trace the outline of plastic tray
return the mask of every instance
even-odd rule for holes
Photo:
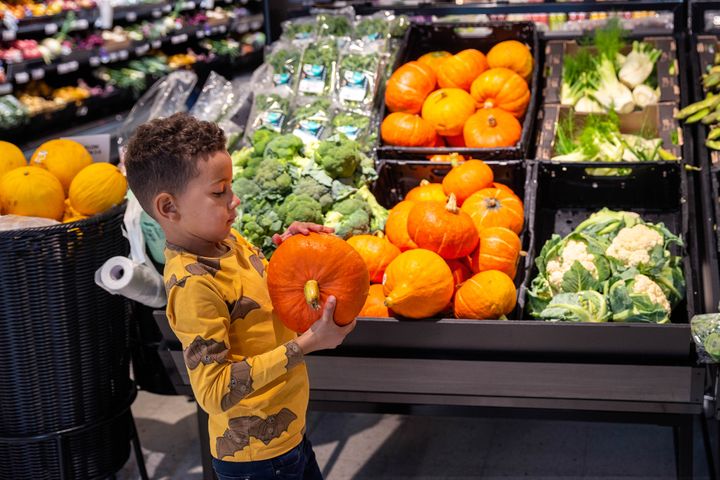
[[[521,139],[515,146],[506,148],[436,148],[383,146],[379,130],[378,157],[391,161],[395,159],[416,159],[435,154],[445,154],[455,152],[481,159],[524,159],[534,134],[533,130],[539,93],[540,60],[537,34],[533,23],[516,22],[512,23],[492,22],[489,23],[462,23],[447,25],[430,25],[412,24],[407,33],[404,42],[400,49],[393,71],[406,62],[416,59],[423,54],[431,51],[446,50],[455,53],[468,48],[474,48],[486,53],[496,44],[502,41],[513,39],[526,43],[531,47],[535,66],[529,84],[531,91],[531,99],[524,119]],[[381,105],[380,114],[381,120],[388,114],[383,100],[384,88],[380,96]],[[462,33],[462,29],[478,29],[483,35],[468,36]]]

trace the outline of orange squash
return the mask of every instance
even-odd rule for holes
[[[479,191],[471,195],[464,203],[461,210],[468,214],[473,220],[478,232],[482,232],[485,228],[498,226],[507,228],[519,235],[522,229],[524,221],[523,206],[522,202],[518,197],[503,190],[494,188],[488,188]]]
[[[446,259],[462,258],[467,256],[476,248],[478,241],[478,233],[470,216],[460,210],[457,206],[455,196],[451,193],[446,205],[439,202],[418,202],[410,212],[408,218],[408,232],[411,238],[419,247],[433,251]]]
[[[414,207],[414,202],[406,200],[398,203],[389,211],[385,226],[385,233],[389,241],[394,245],[399,248],[401,252],[412,249],[417,248],[417,245],[411,240],[407,230],[407,221],[410,210]]]
[[[491,186],[493,181],[493,172],[487,164],[481,160],[472,159],[454,167],[450,171],[444,178],[442,183],[443,189],[446,195],[454,194],[457,200],[458,205],[462,205],[466,199],[475,192]]]
[[[299,333],[306,331],[313,323],[321,317],[324,305],[330,295],[336,296],[337,301],[334,319],[339,326],[351,323],[361,310],[365,302],[369,288],[369,274],[362,258],[349,244],[334,235],[312,233],[308,235],[295,235],[284,241],[277,249],[270,260],[267,272],[267,284],[273,307],[280,320],[290,329]]]
[[[518,120],[511,114],[499,109],[492,108],[490,109],[480,109],[467,120],[464,127],[463,132],[466,145],[473,148],[486,148],[507,147],[515,145],[520,140],[522,128]]]
[[[464,156],[457,153],[452,153],[448,154],[437,154],[428,157],[431,162],[441,162],[446,163],[459,164],[465,161],[466,159]]]
[[[374,284],[369,286],[369,292],[364,305],[358,316],[363,317],[386,318],[391,316],[389,309],[385,305],[385,296],[383,290],[383,286],[380,284]]]
[[[533,59],[532,54],[528,46],[516,40],[507,40],[499,43],[492,47],[487,56],[487,61],[490,68],[504,67],[514,71],[527,81],[530,77],[533,69]]]
[[[418,115],[398,112],[394,112],[387,116],[383,121],[381,125],[381,136],[385,144],[398,146],[417,147],[435,147],[439,137],[431,124]]]
[[[506,68],[492,68],[484,72],[474,80],[471,86],[471,95],[477,103],[478,108],[498,108],[510,113],[517,118],[523,117],[530,100],[530,92],[526,81],[515,72]]]
[[[441,88],[447,88],[454,87],[469,91],[472,83],[478,76],[488,68],[486,57],[483,53],[475,49],[466,49],[448,58],[438,67],[437,78],[438,83]]]
[[[381,232],[375,235],[358,235],[346,240],[360,255],[363,259],[367,267],[371,283],[380,283],[388,264],[401,253],[398,247],[385,238]]]
[[[516,304],[517,291],[512,280],[504,273],[492,269],[475,275],[461,286],[455,296],[455,318],[480,319],[497,319],[512,312]]]
[[[433,70],[429,67],[421,63],[415,61],[411,61],[399,67],[391,76],[387,81],[385,93],[385,101],[388,108],[391,112],[403,112],[415,114],[420,113],[424,101],[429,94],[435,89],[436,83],[436,76]]]
[[[383,286],[385,297],[385,305],[396,313],[409,318],[422,318],[431,317],[442,311],[451,300],[454,290],[454,282],[452,274],[446,262],[438,255],[431,251],[423,249],[415,249],[404,252],[391,262],[387,269]]]
[[[494,182],[492,184],[492,188],[496,188],[502,190],[506,192],[514,195],[517,196],[513,190],[508,186],[502,183]]]
[[[436,74],[439,67],[446,59],[452,56],[452,54],[446,51],[433,51],[425,54],[418,58],[418,62],[429,67]]]
[[[464,136],[461,132],[461,134],[454,136],[445,136],[444,138],[448,146],[456,148],[462,148],[466,147]]]
[[[435,201],[443,203],[447,202],[447,195],[445,194],[441,183],[432,183],[426,180],[421,180],[420,184],[409,191],[405,197],[405,200],[413,202]]]
[[[389,145],[419,147],[431,147],[436,143],[437,134],[431,124],[418,115],[406,113],[396,112],[387,116],[383,121],[381,125],[381,136],[384,143]]]
[[[482,230],[479,235],[480,239],[478,249],[474,251],[470,257],[470,266],[473,272],[477,273],[489,270],[498,270],[508,275],[511,279],[515,279],[518,262],[520,257],[521,245],[521,241],[517,234],[509,229],[502,227],[489,227]]]
[[[475,104],[472,96],[465,91],[458,88],[442,88],[430,94],[425,101],[422,108],[422,117],[430,123],[440,135],[447,136],[458,135],[462,133],[465,122],[475,111]]]
[[[473,272],[466,262],[461,259],[447,259],[446,261],[452,273],[456,289],[456,290],[466,281],[473,276]]]

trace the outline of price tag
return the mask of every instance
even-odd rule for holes
[[[137,20],[137,16],[136,12],[128,12],[125,17],[126,21],[129,22],[134,22]],[[153,14],[157,13],[161,13],[159,11],[155,10],[154,9]]]
[[[91,67],[95,67],[99,66],[101,62],[99,57],[90,57],[89,59],[89,63]]]
[[[222,25],[218,27],[219,34],[220,33],[226,33],[227,29],[227,27],[226,25]]]
[[[109,57],[109,62],[115,62],[118,60],[118,56],[117,52],[113,52],[111,53],[110,53],[108,57]]]
[[[124,60],[128,58],[129,54],[130,53],[126,50],[122,50],[118,52],[118,56],[120,60]]]
[[[205,37],[205,32],[201,29],[200,29],[196,31],[196,37],[199,39],[201,39]]]
[[[36,68],[31,70],[31,76],[33,80],[39,80],[45,77],[45,70],[42,68]]]
[[[186,2],[183,7],[186,10],[191,10],[196,8],[196,4],[194,2],[190,1],[191,2]]]
[[[76,30],[84,30],[89,28],[89,23],[87,19],[79,19],[74,21],[73,25],[73,29]]]
[[[71,137],[65,137],[75,141],[81,144],[86,148],[93,158],[95,162],[110,162],[110,152],[111,136],[108,134],[100,134],[98,135],[77,136]]]
[[[5,41],[11,41],[15,39],[16,37],[16,32],[12,30],[3,30],[2,35],[2,39]]]
[[[46,35],[51,35],[55,34],[58,30],[58,28],[57,24],[53,23],[49,23],[44,26],[44,30]]]
[[[61,63],[63,64],[58,64],[57,69],[58,74],[64,74],[76,71],[79,69],[79,63],[76,61],[70,61],[72,62]]]
[[[254,30],[257,30],[261,28],[262,26],[262,22],[260,21],[256,21],[251,24],[251,28]]]
[[[167,13],[171,12],[172,10],[172,6],[169,4],[168,4],[164,6],[162,10]]]
[[[150,44],[146,44],[136,47],[135,52],[136,56],[141,56],[148,52],[150,48]]]
[[[152,17],[157,18],[161,17],[163,13],[162,10],[153,10],[152,13]]]
[[[159,40],[155,40],[153,41],[152,41],[151,45],[153,49],[157,49],[161,47],[162,43],[163,42]]]
[[[8,83],[3,83],[1,84],[0,85],[0,95],[10,94],[12,91],[12,84]]]
[[[248,31],[249,30],[249,26],[247,22],[241,22],[237,27],[237,32],[240,33],[244,33]]]
[[[15,81],[15,82],[19,84],[23,84],[29,82],[30,78],[28,73],[26,72],[19,72],[14,75]]]
[[[179,34],[181,35],[176,35],[170,38],[172,44],[177,44],[185,42],[189,39],[187,34]]]

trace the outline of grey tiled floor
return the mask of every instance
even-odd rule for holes
[[[662,427],[588,423],[362,414],[349,414],[310,412],[308,422],[308,434],[313,443],[320,466],[327,480],[370,479],[374,480],[505,479],[523,478],[544,479],[674,479],[673,437],[671,429]],[[194,404],[183,397],[161,396],[141,392],[133,407],[149,473],[152,479],[200,480],[202,475]],[[700,436],[696,434],[695,465],[697,478],[707,478]],[[139,479],[133,457],[118,475],[119,480]]]

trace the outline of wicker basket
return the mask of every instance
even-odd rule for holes
[[[131,418],[128,409],[135,392],[129,377],[129,306],[124,297],[111,295],[94,284],[94,273],[109,257],[127,254],[127,243],[122,234],[124,205],[83,221],[49,227],[0,232],[0,338],[4,346],[0,356],[0,479],[101,478],[120,468],[128,458]]]

